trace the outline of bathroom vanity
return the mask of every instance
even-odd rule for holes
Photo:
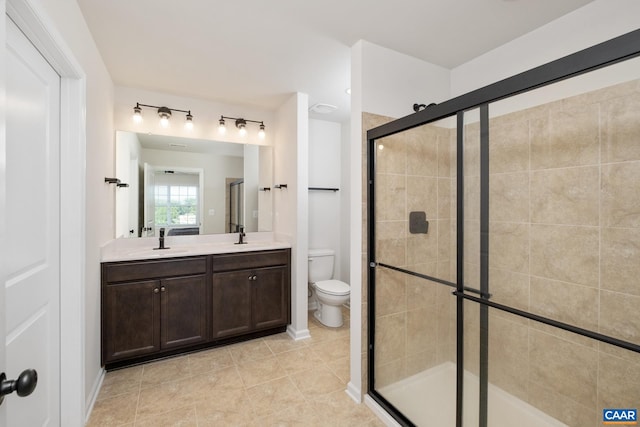
[[[285,244],[266,243],[255,245],[235,245],[226,244],[192,246],[182,250],[153,251],[147,250],[121,252],[119,256],[103,257],[101,287],[101,315],[102,363],[107,369],[119,367],[198,349],[226,344],[285,331],[290,321],[290,248]]]

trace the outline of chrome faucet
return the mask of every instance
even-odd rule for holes
[[[247,244],[247,242],[243,240],[246,235],[244,231],[244,227],[240,226],[239,229],[239,241],[234,244]]]
[[[153,249],[170,249],[169,247],[165,247],[165,228],[160,228],[159,245],[159,247]]]

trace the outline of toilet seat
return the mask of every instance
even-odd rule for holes
[[[337,296],[342,296],[350,294],[350,286],[344,282],[337,280],[326,280],[322,281],[319,281],[314,284],[317,289],[318,290],[327,294]]]

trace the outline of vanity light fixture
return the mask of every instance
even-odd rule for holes
[[[240,136],[245,136],[247,133],[247,129],[246,127],[248,122],[260,124],[259,125],[258,137],[261,139],[265,139],[265,126],[263,121],[259,121],[241,118],[237,118],[224,116],[220,116],[219,125],[218,129],[220,134],[224,134],[226,131],[226,126],[225,119],[231,120],[235,120],[235,125],[239,132]]]
[[[134,122],[138,123],[142,122],[142,107],[152,108],[157,109],[157,113],[160,119],[160,124],[165,128],[169,126],[169,121],[172,115],[172,112],[179,112],[186,113],[185,127],[188,131],[193,129],[193,117],[190,110],[183,110],[172,108],[164,106],[157,106],[145,104],[137,103],[135,104],[133,118]]]

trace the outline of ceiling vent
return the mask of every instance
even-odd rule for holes
[[[322,114],[329,114],[337,110],[337,107],[333,105],[322,103],[316,103],[309,108],[309,111],[312,112]]]

